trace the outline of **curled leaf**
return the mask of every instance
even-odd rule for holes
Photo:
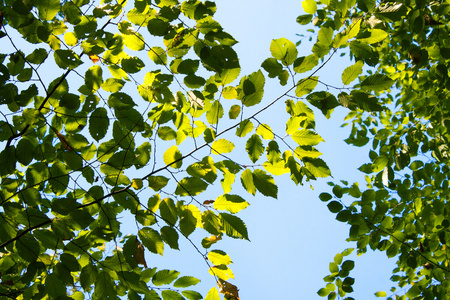
[[[137,239],[136,238],[135,249],[134,258],[137,264],[145,265],[144,266],[145,268],[149,268],[148,267],[145,260],[144,249],[143,244]]]
[[[225,297],[231,300],[240,300],[238,293],[239,289],[234,285],[226,281],[219,278],[217,282],[219,288],[219,292],[225,295]]]
[[[72,151],[74,150],[70,145],[64,135],[59,132],[53,127],[51,127],[60,141],[62,145],[64,150],[68,151]]]

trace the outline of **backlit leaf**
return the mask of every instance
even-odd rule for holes
[[[246,150],[252,162],[255,163],[259,158],[264,151],[264,148],[260,137],[256,134],[253,134],[247,141],[246,146]]]
[[[288,40],[284,38],[279,38],[281,39],[272,40],[270,47],[270,49],[272,56],[278,60],[281,60],[284,65],[286,66],[290,65],[294,62],[297,57],[298,52],[296,47],[295,44]],[[316,3],[313,0],[314,4]]]
[[[167,165],[171,164],[170,165],[171,167],[177,169],[181,167],[182,165],[182,155],[178,149],[178,147],[174,145],[173,144],[164,154],[164,163]]]
[[[157,272],[156,273],[152,279],[152,283],[157,286],[166,285],[164,284],[169,284],[176,279],[177,279],[180,273],[180,272],[173,270],[162,270]]]
[[[298,130],[291,135],[292,139],[299,145],[304,146],[314,146],[318,144],[323,141],[324,141],[323,138],[316,133],[310,130]]]
[[[102,107],[97,107],[92,113],[89,119],[89,131],[92,137],[97,141],[101,140],[106,135],[109,125],[109,120],[106,109]]]
[[[225,194],[220,196],[215,200],[213,205],[215,209],[220,210],[226,210],[233,214],[234,214],[246,208],[246,207],[250,204],[241,197],[237,195]]]
[[[175,192],[176,195],[185,196],[194,196],[199,194],[204,191],[205,191],[208,186],[206,182],[201,179],[192,177],[186,177],[179,181],[176,189]]]
[[[370,90],[381,91],[388,89],[394,84],[394,80],[393,80],[387,76],[382,74],[375,74],[368,77],[361,83],[361,87],[366,90]]]
[[[318,82],[318,77],[314,76],[308,78],[300,80],[297,85],[295,92],[297,97],[301,97],[312,92],[316,86]]]
[[[314,14],[317,10],[317,5],[315,1],[313,0],[304,0],[302,1],[302,5],[304,12],[305,12],[309,14]]]
[[[236,216],[226,213],[220,213],[219,216],[223,226],[225,233],[229,236],[233,238],[237,238],[249,240],[248,235],[247,228],[245,224],[241,219]]]
[[[146,248],[150,251],[157,254],[163,255],[164,248],[164,244],[161,237],[159,233],[153,229],[148,227],[143,227],[145,228],[140,229],[138,233],[139,237]]]
[[[211,146],[212,152],[213,153],[218,155],[219,154],[227,153],[231,152],[234,148],[235,147],[233,143],[232,142],[225,139],[218,139],[213,142]]]
[[[353,65],[348,67],[343,71],[342,76],[342,82],[346,85],[350,84],[353,81],[362,73],[362,68],[364,64],[362,61],[358,61]]]

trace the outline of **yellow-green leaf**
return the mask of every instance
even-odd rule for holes
[[[318,82],[318,77],[314,76],[308,78],[300,80],[297,85],[296,90],[295,92],[297,97],[301,97],[312,92],[316,86]]]
[[[214,208],[218,210],[226,210],[230,212],[231,213],[237,213],[242,210],[249,206],[249,203],[239,196],[237,195],[226,194],[219,196],[214,202]]]
[[[174,145],[168,149],[167,150],[164,154],[163,158],[166,165],[169,165],[169,163],[171,167],[177,169],[181,167],[182,165],[182,155],[178,149],[178,147]]]
[[[349,84],[353,81],[362,73],[362,69],[364,64],[362,60],[358,60],[354,65],[348,67],[343,71],[342,76],[342,80],[345,86]]]
[[[298,144],[304,146],[312,146],[316,145],[321,142],[324,141],[322,137],[316,133],[310,130],[299,130],[292,134],[291,136],[294,141]]]
[[[268,140],[273,140],[274,136],[273,132],[269,125],[265,124],[260,124],[257,129],[256,132],[259,136],[260,135],[263,139]]]
[[[308,13],[309,14],[314,14],[317,10],[317,5],[315,1],[316,0],[303,0],[302,5],[304,12]]]
[[[232,261],[230,257],[225,252],[218,250],[213,250],[208,253],[208,259],[215,265],[228,265],[232,263]]]
[[[227,153],[231,152],[234,148],[235,147],[233,143],[232,142],[225,139],[218,139],[213,142],[211,146],[212,152],[213,153],[218,155],[219,154]]]

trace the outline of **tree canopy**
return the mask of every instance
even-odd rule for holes
[[[448,236],[450,240],[450,211],[447,202],[449,168],[448,123],[448,67],[450,55],[448,24],[450,1],[303,0],[298,23],[313,32],[310,55],[299,56],[296,41],[275,37],[269,46],[271,55],[261,63],[261,68],[249,74],[241,74],[241,62],[233,46],[238,42],[213,18],[217,8],[213,1],[143,0],[128,1],[50,0],[4,0],[0,1],[1,41],[10,50],[0,55],[0,177],[0,297],[24,299],[107,299],[125,296],[131,299],[239,299],[239,287],[233,284],[232,259],[219,244],[225,238],[249,240],[249,231],[239,212],[247,208],[254,196],[278,197],[277,178],[287,175],[295,185],[312,184],[318,179],[331,177],[331,172],[316,146],[325,141],[315,129],[314,109],[329,118],[338,105],[349,110],[344,126],[349,126],[348,144],[367,150],[369,161],[358,169],[367,175],[365,184],[331,179],[330,190],[321,192],[320,197],[339,221],[349,225],[349,239],[354,246],[336,255],[318,295],[332,299],[351,299],[354,261],[344,258],[353,251],[363,255],[369,249],[380,251],[396,261],[397,267],[393,270],[391,291],[374,291],[378,297],[405,299],[445,299],[450,293]],[[181,250],[179,240],[188,241],[205,263],[205,268],[218,284],[203,292],[194,288],[200,279],[151,263],[148,255],[163,255],[166,248]],[[339,86],[321,80],[321,69],[339,55],[348,57],[350,64],[341,75]],[[274,98],[264,97],[268,79],[283,87],[285,92]],[[274,119],[263,114],[282,101],[286,107]]]

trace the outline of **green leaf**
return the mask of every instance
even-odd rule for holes
[[[129,57],[121,60],[121,65],[123,70],[128,73],[136,73],[140,71],[145,65],[143,61],[140,58],[136,57]]]
[[[298,73],[303,73],[312,70],[318,64],[319,60],[319,58],[313,54],[310,55],[305,57],[300,57],[295,60],[294,65],[294,71]]]
[[[372,172],[380,172],[388,165],[389,161],[389,157],[383,155],[375,158],[372,164]]]
[[[319,296],[324,297],[330,294],[330,290],[325,288],[321,288],[317,293]]]
[[[253,73],[248,76],[242,78],[239,87],[238,97],[237,99],[241,100],[244,105],[248,107],[255,105],[261,102],[264,92],[265,79],[263,73],[259,70]]]
[[[157,286],[159,286],[169,284],[179,277],[180,272],[173,270],[163,270],[156,272],[152,279],[152,283]]]
[[[242,210],[249,206],[249,203],[245,201],[245,200],[241,197],[237,195],[226,194],[219,196],[214,202],[214,208],[217,210],[226,210],[233,214],[237,213]]]
[[[213,142],[211,146],[212,152],[213,153],[217,155],[225,153],[230,153],[234,148],[235,147],[233,143],[232,142],[225,139],[218,139]]]
[[[117,296],[116,287],[108,271],[102,271],[98,273],[94,286],[94,292],[92,296],[92,299],[115,299]]]
[[[184,288],[198,284],[200,281],[200,280],[194,277],[190,276],[184,276],[179,278],[173,283],[173,285],[174,287],[179,288]]]
[[[342,76],[342,82],[346,85],[350,84],[353,81],[362,73],[362,68],[364,64],[361,60],[359,60],[353,65],[348,67],[343,71]]]
[[[179,237],[178,233],[173,227],[165,226],[161,228],[160,233],[161,231],[161,236],[164,242],[169,245],[172,249],[179,250],[179,248],[178,241]]]
[[[87,70],[85,74],[85,86],[91,90],[91,92],[95,92],[99,89],[103,82],[102,74],[102,70],[100,66],[96,65],[94,65]]]
[[[239,218],[233,215],[226,213],[220,213],[219,216],[223,226],[225,233],[229,236],[233,238],[236,238],[249,240],[248,235],[247,229],[245,223]]]
[[[200,212],[196,206],[191,204],[183,209],[181,214],[180,217],[180,221],[179,226],[181,231],[186,237],[190,235],[195,229],[197,226],[198,221],[201,217],[201,213]]]
[[[336,98],[333,94],[323,91],[319,91],[321,92],[315,92],[310,94],[306,97],[311,104],[318,108],[319,108],[326,118],[329,118],[334,108],[340,105]]]
[[[105,137],[106,134],[109,126],[109,120],[106,109],[102,107],[97,107],[92,113],[89,119],[89,131],[92,137],[97,141],[98,141]]]
[[[158,137],[165,141],[169,140],[173,140],[176,139],[177,135],[175,130],[168,126],[162,126],[158,128]]]
[[[153,18],[148,21],[147,28],[151,35],[158,36],[164,36],[167,32],[169,28],[170,24],[166,21],[158,18]]]
[[[203,296],[199,293],[195,291],[188,290],[184,290],[183,292],[182,290],[182,295],[188,299],[189,300],[199,300],[203,299]]]
[[[264,171],[260,169],[256,169],[253,173],[253,181],[255,186],[263,195],[272,197],[276,199],[277,197],[278,188],[272,176],[268,174]]]
[[[319,196],[319,198],[321,201],[326,202],[332,199],[332,195],[328,193],[321,193]]]
[[[417,285],[414,285],[410,288],[406,294],[407,297],[411,299],[416,297],[420,295],[422,291],[421,291],[420,287],[416,284]]]
[[[58,161],[51,166],[50,171],[50,178],[49,183],[53,192],[58,196],[64,194],[66,191],[69,182],[69,178],[67,170],[64,164]]]
[[[341,267],[342,270],[346,270],[349,271],[353,269],[355,264],[354,265],[354,261],[350,260],[345,260],[347,261],[344,261]]]
[[[323,160],[318,158],[314,159],[308,158],[304,158],[305,166],[309,172],[310,172],[316,177],[327,177],[331,175],[331,173],[327,165]]]
[[[316,0],[304,0],[302,1],[302,5],[304,12],[305,12],[309,14],[314,14],[317,10],[317,5],[315,1]]]
[[[153,61],[157,64],[166,65],[167,63],[167,55],[164,49],[160,47],[153,47],[149,50],[148,54],[150,58]]]
[[[185,196],[194,196],[199,194],[204,191],[205,191],[208,186],[206,182],[201,179],[192,177],[186,177],[179,181],[176,189],[175,192],[176,195]]]
[[[292,139],[299,145],[304,146],[314,146],[318,144],[323,141],[324,141],[323,138],[316,133],[310,130],[298,130],[291,135]]]
[[[262,63],[261,67],[269,73],[268,75],[270,78],[274,78],[278,76],[282,71],[283,70],[283,66],[274,58],[268,58]]]
[[[380,42],[384,40],[388,37],[388,33],[380,29],[372,29],[370,32],[370,37],[360,38],[356,40],[359,41],[359,42],[367,44],[372,44]]]
[[[390,88],[394,83],[394,80],[393,80],[387,76],[382,74],[375,74],[368,77],[361,83],[361,87],[366,90],[383,91]]]
[[[55,62],[58,66],[59,67],[63,69],[73,69],[77,67],[82,64],[82,62],[78,56],[72,51],[74,50],[63,50],[59,49],[54,52],[54,56]]]
[[[209,110],[207,111],[206,116],[208,123],[213,124],[217,124],[220,118],[221,119],[223,115],[223,108],[221,104],[218,100],[215,100]]]
[[[139,51],[144,49],[145,48],[145,44],[143,36],[138,32],[134,32],[130,34],[124,34],[122,35],[123,41],[125,46],[131,50],[135,51]]]
[[[295,44],[288,40],[284,38],[279,38],[281,39],[272,40],[270,47],[270,50],[273,57],[278,60],[281,60],[284,65],[287,66],[291,65],[295,60],[297,58],[298,52],[296,47]],[[310,1],[312,1],[315,3],[313,0]]]
[[[26,60],[31,63],[34,64],[38,65],[44,62],[47,57],[48,57],[48,53],[45,49],[41,48],[36,48],[38,49],[33,50],[33,52],[26,56]]]
[[[210,289],[207,294],[205,298],[205,300],[220,300],[220,296],[218,291],[216,287],[214,287]]]
[[[178,213],[177,208],[173,200],[169,198],[166,198],[161,202],[159,207],[162,219],[167,222],[170,226],[174,226],[176,223],[178,219]]]
[[[142,240],[143,245],[150,251],[157,254],[163,255],[164,248],[164,244],[161,237],[159,233],[153,229],[148,227],[143,227],[145,228],[140,229],[138,233],[140,240]]]
[[[258,127],[256,131],[256,133],[266,140],[273,140],[274,136],[273,132],[269,125],[261,123]]]
[[[250,194],[255,195],[256,191],[256,187],[254,183],[253,175],[250,169],[246,169],[241,175],[241,182],[243,186]]]
[[[39,15],[39,18],[43,21],[49,21],[51,20],[57,15],[61,8],[61,5],[59,0],[37,0],[33,2],[36,7],[37,7]]]
[[[208,253],[208,260],[210,260],[212,264],[217,265],[228,265],[232,263],[232,261],[230,257],[224,252],[220,250],[213,250],[209,252]]]
[[[297,97],[301,97],[312,92],[316,86],[318,82],[318,77],[314,76],[304,79],[300,80],[297,84],[296,88],[295,93]]]
[[[378,291],[380,292],[376,292],[375,295],[377,297],[387,297],[387,293],[383,291]]]
[[[163,290],[161,293],[163,300],[184,300],[184,299],[177,291],[169,290]]]
[[[182,155],[178,149],[178,148],[175,144],[165,151],[164,156],[163,155],[164,162],[166,165],[170,165],[173,168],[177,169],[181,167],[182,165],[183,160],[182,159]]]
[[[343,208],[342,204],[337,201],[333,201],[331,202],[327,205],[329,210],[333,213],[337,213],[340,212]]]
[[[9,174],[13,174],[16,170],[16,150],[13,145],[0,152],[0,163],[2,167],[0,169],[0,174],[2,177]],[[42,166],[42,162],[33,167],[33,165],[27,168],[26,175],[27,183],[29,186],[40,183],[42,181],[48,178],[48,172],[46,173]],[[34,178],[35,173],[39,177]]]
[[[241,121],[239,125],[236,130],[236,135],[240,137],[243,137],[253,130],[253,124],[250,120],[246,119],[242,121]]]
[[[57,274],[53,273],[46,275],[45,286],[46,290],[51,297],[54,298],[65,295],[66,293],[66,287],[64,283],[59,277]]]
[[[101,85],[102,89],[103,89],[108,92],[115,93],[121,90],[125,83],[125,81],[121,79],[113,78],[107,78]]]
[[[263,155],[264,149],[261,139],[257,134],[253,134],[247,141],[246,146],[246,150],[252,162],[255,163],[260,157],[262,153]]]
[[[37,185],[41,183],[44,183],[49,177],[49,170],[46,164],[42,162],[38,162],[28,167],[26,171],[26,180],[28,185],[31,186]],[[6,151],[8,150],[4,150],[2,153]],[[12,160],[11,157],[10,160]]]

